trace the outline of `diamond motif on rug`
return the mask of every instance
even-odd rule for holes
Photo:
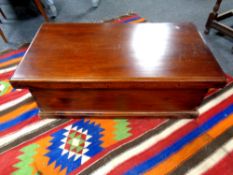
[[[61,170],[67,167],[67,173],[70,173],[74,169],[83,164],[96,154],[100,152],[103,148],[100,146],[102,142],[100,139],[102,136],[101,132],[104,130],[98,125],[89,121],[79,120],[81,121],[76,122],[71,125],[69,125],[53,134],[52,137],[51,144],[48,148],[49,152],[45,155],[49,157],[49,164],[56,162],[56,167],[61,166]]]
[[[82,164],[87,161],[90,157],[86,156],[85,153],[88,152],[88,148],[87,147],[92,143],[87,141],[88,140],[91,138],[91,135],[88,135],[88,130],[84,130],[83,132],[83,128],[82,128],[78,130],[77,126],[73,127],[71,126],[73,125],[70,125],[64,129],[68,130],[67,131],[67,132],[63,134],[66,136],[62,141],[64,144],[59,147],[63,150],[62,155],[69,153],[68,158],[70,158],[75,155],[74,160],[76,160],[81,157],[81,162]]]

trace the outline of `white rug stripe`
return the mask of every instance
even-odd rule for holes
[[[40,129],[40,128],[50,124],[56,121],[58,119],[44,119],[42,120],[41,120],[35,123],[28,125],[14,133],[9,134],[0,138],[0,148],[12,142],[16,139],[33,132],[36,130]]]
[[[9,67],[4,69],[0,69],[0,74],[4,73],[9,72],[16,69],[17,65],[15,66]]]
[[[226,143],[221,147],[218,149],[204,160],[194,167],[187,172],[186,175],[193,175],[202,174],[209,170],[211,168],[219,162],[226,156],[228,155],[228,152],[223,149],[224,148],[229,147],[227,148],[229,152],[233,151],[233,139]]]
[[[0,111],[6,110],[7,109],[15,105],[16,105],[21,102],[31,97],[31,94],[30,93],[26,93],[26,94],[20,97],[19,97],[16,99],[3,104],[0,106]]]
[[[156,134],[150,138],[126,151],[120,154],[116,157],[112,159],[106,164],[95,170],[92,174],[95,175],[102,175],[106,174],[119,165],[123,162],[126,161],[132,157],[141,153],[147,149],[151,147],[159,141],[164,139],[170,135],[179,128],[180,128],[188,123],[192,121],[193,120],[187,119],[183,119],[175,123],[160,133]]]
[[[199,114],[202,114],[209,110],[215,106],[220,103],[224,100],[232,95],[233,95],[233,87],[232,87],[222,94],[211,100],[205,104],[199,107],[198,110]]]
[[[224,149],[229,153],[233,151],[233,139],[232,139],[229,141],[225,144],[224,143],[223,149]]]

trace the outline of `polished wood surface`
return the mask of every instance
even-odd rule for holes
[[[22,62],[21,62],[11,80],[12,84],[18,88],[29,88],[40,107],[41,115],[46,117],[77,116],[123,117],[128,116],[134,117],[143,116],[170,117],[190,117],[197,116],[195,109],[201,102],[209,88],[222,87],[225,83],[225,78],[221,69],[194,26],[190,23],[176,24],[165,23],[157,24],[150,23],[148,24],[43,24],[33,41]]]
[[[12,80],[23,80],[20,82],[23,86],[24,81],[41,82],[83,82],[82,87],[89,84],[86,82],[106,82],[111,84],[106,84],[102,83],[103,86],[114,86],[114,83],[125,82],[132,84],[139,82],[148,83],[149,86],[157,82],[164,82],[164,87],[167,82],[169,87],[184,86],[190,82],[194,85],[201,85],[207,82],[214,85],[222,84],[225,80],[221,70],[210,51],[203,42],[195,27],[191,24],[123,24],[43,24],[24,59],[17,69]]]

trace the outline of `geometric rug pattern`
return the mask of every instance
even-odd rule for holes
[[[202,104],[198,109],[200,114],[198,118],[194,119],[170,119],[136,118],[114,119],[87,118],[75,119],[41,119],[38,115],[38,108],[30,93],[27,89],[13,89],[9,80],[18,64],[28,48],[21,48],[0,55],[0,170],[1,174],[6,175],[10,174],[19,175],[37,175],[41,174],[48,175],[65,175],[70,174],[89,175],[93,174],[98,175],[103,175],[107,174],[116,175],[124,174],[129,175],[143,174],[154,175],[163,175],[167,174],[174,175],[197,175],[201,174],[208,175],[229,175],[233,174],[233,78],[226,75],[228,82],[225,88],[210,90]],[[116,23],[134,23],[143,22],[146,20],[135,14],[131,14],[109,21]]]

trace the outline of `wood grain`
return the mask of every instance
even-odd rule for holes
[[[43,24],[30,48],[22,62],[18,67],[12,79],[13,80],[21,80],[23,86],[24,80],[34,82],[34,81],[61,82],[67,81],[76,83],[97,82],[112,82],[119,81],[128,83],[153,81],[154,82],[170,82],[169,86],[176,85],[180,83],[185,86],[186,82],[192,82],[193,85],[205,82],[217,84],[225,82],[225,78],[219,66],[201,38],[195,27],[191,24],[108,24],[49,24]]]
[[[12,84],[16,87],[21,88],[29,88],[39,105],[42,115],[61,117],[72,115],[73,116],[119,116],[160,116],[162,117],[175,115],[173,117],[183,116],[196,116],[195,108],[200,104],[205,94],[209,88],[223,87],[225,83],[225,78],[221,69],[199,34],[194,25],[189,23],[175,24],[168,23],[130,24],[111,24],[46,24],[42,25],[22,62],[21,62],[11,80]]]

